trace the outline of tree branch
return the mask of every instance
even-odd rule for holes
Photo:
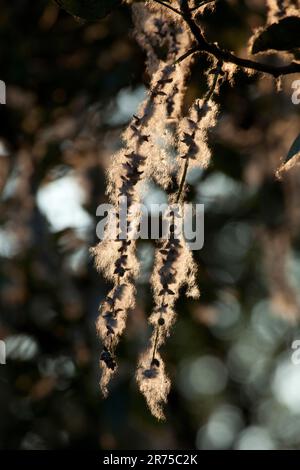
[[[187,24],[194,37],[197,42],[197,47],[199,51],[206,52],[213,55],[217,59],[228,63],[232,63],[243,68],[249,69],[269,74],[276,78],[280,76],[295,73],[300,73],[300,63],[294,61],[287,65],[279,66],[274,66],[267,64],[258,62],[248,59],[244,59],[236,56],[229,51],[222,49],[214,43],[207,42],[200,28],[193,19],[191,11],[188,4],[188,0],[180,0],[180,7],[181,11],[179,13]]]

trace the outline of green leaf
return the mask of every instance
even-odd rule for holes
[[[108,15],[112,10],[114,8],[120,4],[122,0],[55,0],[58,5],[72,15],[77,17],[83,20],[91,21],[95,21]]]
[[[294,156],[300,152],[300,134],[299,134],[293,143],[289,151],[285,160],[285,163],[292,159]]]
[[[300,17],[294,16],[287,16],[277,22],[272,24],[264,29],[259,31],[254,37],[252,44],[252,54],[269,50],[290,51],[300,47]]]

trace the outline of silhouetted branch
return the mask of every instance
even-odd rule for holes
[[[248,59],[240,58],[229,51],[225,49],[220,48],[217,44],[208,42],[205,38],[200,27],[196,23],[192,15],[193,8],[189,8],[188,0],[180,0],[180,11],[160,0],[153,0],[156,2],[170,9],[181,16],[187,24],[194,37],[197,42],[197,46],[178,59],[180,61],[191,54],[198,51],[201,52],[206,52],[213,55],[215,58],[224,62],[231,63],[243,68],[269,74],[276,78],[280,76],[295,73],[300,73],[300,63],[293,61],[289,64],[281,66],[274,66],[267,64],[258,62]],[[198,7],[202,6],[206,3],[210,3],[209,1],[198,5]]]

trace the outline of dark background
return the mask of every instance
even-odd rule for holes
[[[0,1],[0,47],[1,79],[7,84],[7,104],[0,107],[0,313],[0,337],[6,341],[7,365],[0,365],[0,449],[203,449],[300,448],[300,368],[291,361],[293,339],[300,339],[298,294],[300,259],[297,219],[288,212],[291,207],[297,212],[297,194],[291,180],[279,181],[274,178],[275,171],[299,132],[300,108],[291,102],[293,76],[283,80],[283,90],[277,94],[273,79],[237,73],[234,86],[224,84],[217,99],[221,109],[218,126],[208,137],[214,156],[208,170],[189,175],[189,199],[205,204],[205,247],[195,254],[199,267],[200,301],[180,300],[177,305],[178,321],[163,351],[173,384],[166,412],[167,420],[159,424],[150,414],[134,380],[136,361],[149,336],[147,317],[151,312],[151,294],[148,281],[152,263],[153,245],[145,242],[138,244],[143,270],[138,283],[137,308],[129,314],[127,331],[118,348],[119,370],[111,385],[111,395],[103,401],[98,386],[100,345],[95,332],[98,305],[110,288],[95,271],[88,249],[95,244],[96,207],[105,200],[105,169],[114,150],[119,147],[121,131],[143,97],[148,78],[144,71],[144,55],[134,40],[129,7],[123,6],[99,23],[80,23],[48,1]],[[265,1],[220,1],[216,11],[205,15],[204,22],[209,37],[244,55],[252,28],[265,23]],[[204,70],[208,63],[206,57],[199,57],[193,66],[187,102],[205,91]],[[154,185],[148,193],[158,201],[162,194]],[[271,56],[266,59],[275,63],[277,59]]]

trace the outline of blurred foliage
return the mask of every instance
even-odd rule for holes
[[[275,316],[264,259],[266,247],[261,241],[262,230],[275,237],[285,227],[288,192],[282,181],[274,180],[274,172],[299,133],[300,108],[291,103],[291,76],[284,79],[282,92],[277,93],[272,78],[237,74],[235,86],[224,85],[218,98],[222,109],[218,127],[211,137],[213,160],[208,170],[189,174],[189,200],[205,203],[205,245],[195,256],[199,264],[199,284],[203,295],[199,302],[178,301],[178,322],[164,352],[174,385],[169,400],[166,423],[158,423],[152,418],[137,390],[134,377],[137,356],[148,338],[147,316],[151,310],[151,294],[148,284],[154,245],[143,240],[139,247],[142,266],[136,309],[130,314],[127,334],[119,346],[120,370],[113,382],[109,399],[103,400],[98,389],[100,347],[94,328],[98,305],[109,288],[93,268],[88,249],[95,244],[96,207],[105,200],[105,169],[113,151],[120,146],[120,133],[142,97],[149,78],[143,74],[144,57],[134,41],[129,9],[123,5],[98,23],[84,23],[76,21],[52,2],[20,0],[16,2],[1,2],[0,37],[1,79],[7,83],[7,104],[0,107],[1,126],[0,145],[0,313],[0,336],[7,344],[7,364],[0,366],[0,447],[8,449],[116,449],[215,448],[299,448],[300,368],[291,362],[291,342],[300,335],[298,325],[286,322],[287,304],[277,302],[275,310],[282,316]],[[264,1],[220,1],[214,14],[207,13],[203,20],[208,36],[242,54],[252,29],[265,23]],[[208,59],[201,55],[193,66],[186,103],[204,92],[203,72]],[[300,275],[299,237],[295,236],[287,270],[290,283],[298,288]]]
[[[57,4],[63,8],[68,12],[78,18],[85,20],[89,20],[94,21],[104,17],[108,14],[119,4],[120,4],[120,0],[55,0]]]
[[[298,153],[300,152],[300,134],[299,134],[293,143],[286,157],[285,162],[286,162],[292,158]]]
[[[252,45],[252,53],[254,54],[265,51],[270,50],[291,51],[296,48],[300,47],[299,31],[300,27],[300,18],[297,16],[288,16],[281,19],[276,23],[270,25],[258,35]]]

